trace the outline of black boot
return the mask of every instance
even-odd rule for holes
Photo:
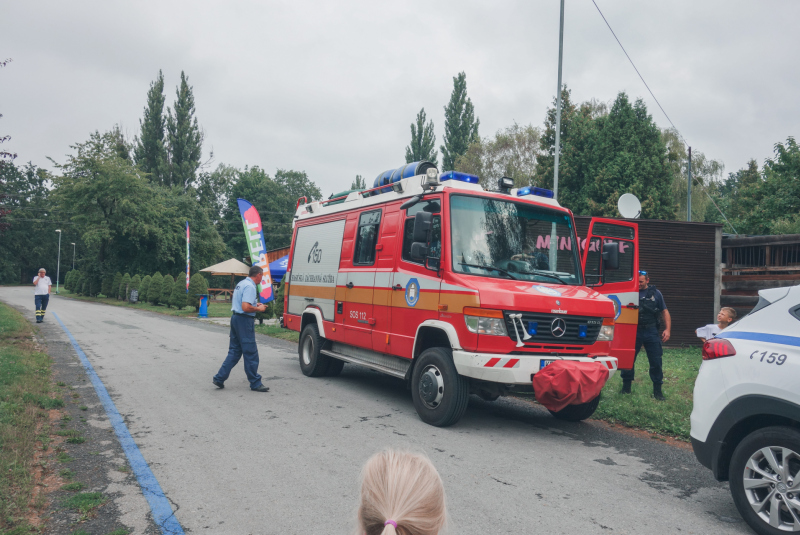
[[[623,385],[621,390],[620,393],[623,394],[631,394],[631,381],[623,381]]]
[[[660,401],[664,401],[666,399],[665,398],[662,392],[662,385],[660,384],[654,384],[653,387],[653,395],[656,400]]]

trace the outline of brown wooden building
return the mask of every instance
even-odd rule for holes
[[[758,301],[758,291],[762,289],[800,285],[800,233],[791,235],[747,236],[722,236],[722,278],[721,305],[735,308],[740,316],[749,312]]]
[[[672,319],[672,334],[667,346],[700,345],[694,329],[716,321],[716,315],[720,305],[720,274],[722,225],[718,224],[639,219],[630,221],[638,223],[640,247],[640,269],[648,272],[652,283],[662,292]],[[577,235],[585,239],[591,217],[575,216]]]

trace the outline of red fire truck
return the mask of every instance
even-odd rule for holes
[[[633,366],[638,297],[638,229],[635,223],[595,218],[584,241],[577,237],[572,212],[558,204],[551,191],[534,187],[514,188],[511,179],[500,179],[497,192],[484,190],[476,176],[452,171],[441,173],[429,162],[416,162],[378,175],[373,188],[320,202],[298,202],[285,289],[284,325],[300,333],[299,361],[302,372],[311,377],[339,375],[345,363],[356,363],[409,382],[415,407],[422,420],[437,427],[456,423],[466,410],[470,393],[491,401],[513,392],[531,391],[533,375],[558,360],[601,363],[612,373]],[[553,413],[556,417],[575,421],[589,417],[597,407],[599,396],[587,402],[573,405]]]

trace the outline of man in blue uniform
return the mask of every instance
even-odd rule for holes
[[[244,355],[244,369],[252,391],[261,392],[268,392],[269,388],[262,384],[261,377],[258,373],[259,358],[255,336],[254,327],[255,313],[266,311],[266,305],[258,303],[258,295],[257,286],[261,281],[263,274],[262,268],[254,266],[249,269],[249,276],[237,284],[233,294],[229,352],[219,371],[212,379],[213,384],[219,388],[224,388],[224,383],[228,378],[233,367],[239,362],[240,358]]]
[[[671,318],[661,293],[655,286],[650,284],[650,280],[646,271],[639,271],[639,317],[636,338],[634,364],[640,350],[644,345],[650,365],[649,375],[653,383],[653,395],[655,399],[661,401],[665,399],[662,392],[663,375],[662,368],[662,342],[669,341],[671,328]],[[634,379],[634,367],[629,370],[622,370],[621,375],[623,382],[622,394],[631,394],[631,384]],[[658,324],[658,316],[663,313],[666,329],[659,335]]]

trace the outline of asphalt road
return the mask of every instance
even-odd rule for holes
[[[77,340],[104,383],[187,533],[252,534],[311,534],[354,533],[360,468],[371,454],[388,446],[424,451],[436,465],[446,485],[452,533],[474,534],[529,533],[648,533],[717,534],[750,533],[733,505],[726,484],[719,484],[696,461],[690,450],[619,432],[595,421],[573,424],[556,421],[541,407],[511,398],[487,403],[473,396],[464,418],[452,428],[440,429],[422,423],[402,382],[348,363],[340,377],[313,379],[301,375],[295,344],[259,336],[260,371],[271,390],[268,394],[250,392],[240,363],[222,391],[210,384],[227,351],[228,330],[222,326],[53,296],[50,305]],[[34,319],[32,288],[0,287],[0,300],[28,310]]]

